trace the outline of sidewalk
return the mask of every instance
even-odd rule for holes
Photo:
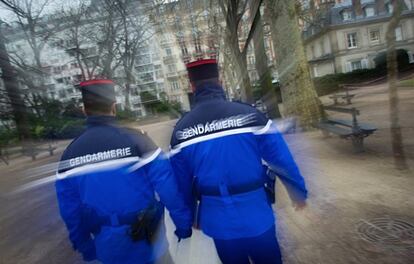
[[[306,179],[310,194],[308,205],[303,211],[294,211],[283,187],[277,184],[277,202],[274,208],[277,216],[277,232],[286,264],[346,264],[350,263],[385,264],[410,264],[414,258],[414,200],[413,193],[414,179],[413,175],[414,163],[414,117],[414,88],[404,88],[400,89],[401,103],[401,124],[403,128],[404,144],[411,172],[394,170],[389,133],[387,88],[384,84],[356,89],[352,107],[358,108],[361,112],[358,121],[371,123],[380,129],[366,139],[365,143],[366,153],[354,154],[351,142],[336,137],[324,138],[320,131],[285,135],[285,137]],[[82,263],[79,255],[73,252],[67,238],[67,233],[58,211],[53,184],[48,184],[32,190],[12,196],[7,195],[11,190],[34,179],[30,173],[41,165],[51,164],[59,159],[66,142],[62,142],[53,157],[43,156],[33,162],[29,158],[14,160],[10,166],[0,165],[0,236],[0,263]],[[196,231],[191,240],[181,242],[178,249],[171,220],[167,218],[167,236],[170,241],[170,251],[177,264],[210,264],[219,263],[211,239]],[[168,149],[170,136],[175,120],[141,127],[164,149]],[[321,100],[328,105],[329,99],[325,97]]]

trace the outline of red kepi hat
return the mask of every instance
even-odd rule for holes
[[[216,60],[214,59],[203,59],[205,60],[200,60],[188,63],[186,66],[188,73],[189,78],[194,90],[194,84],[199,81],[215,78],[219,77],[218,65]]]

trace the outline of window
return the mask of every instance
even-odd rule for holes
[[[352,71],[362,69],[362,64],[360,60],[358,61],[352,61],[351,63],[351,67]]]
[[[80,74],[78,75],[73,75],[72,78],[74,81],[75,82],[80,82],[82,79],[82,75]]]
[[[177,81],[173,81],[171,84],[171,91],[176,91],[180,89],[179,83]]]
[[[168,67],[168,71],[169,73],[173,73],[176,72],[176,68],[175,64],[169,64]]]
[[[319,77],[318,67],[316,64],[313,68],[314,77]]]
[[[155,65],[155,74],[157,79],[159,79],[163,78],[163,73],[161,67],[161,65]]]
[[[342,13],[342,17],[343,21],[348,21],[352,19],[352,12],[348,10],[344,10]]]
[[[255,63],[255,57],[253,56],[249,56],[248,59],[248,61],[250,65],[254,65]]]
[[[366,7],[365,10],[365,16],[367,17],[371,17],[375,15],[375,11],[374,7]]]
[[[198,38],[197,36],[194,40],[194,45],[196,53],[200,53],[202,52],[201,48],[201,44],[199,36]]]
[[[392,14],[393,12],[393,4],[391,3],[387,3],[386,5],[386,9],[389,14]]]
[[[146,73],[140,74],[139,76],[141,80],[143,83],[152,82],[154,81],[153,74],[152,72],[148,72]]]
[[[414,53],[410,51],[407,52],[407,53],[409,57],[409,63],[414,63]]]
[[[152,60],[155,61],[159,60],[159,56],[158,52],[154,52],[153,54],[152,52]]]
[[[137,58],[138,60],[138,64],[142,65],[143,64],[147,64],[151,63],[151,58],[149,54],[144,54],[146,55],[141,55]]]
[[[319,46],[320,44],[321,56],[322,56],[326,54],[325,52],[325,48],[324,43],[323,41],[320,41]]]
[[[400,41],[403,40],[402,31],[402,29],[400,25],[399,27],[395,28],[395,35],[396,41]]]
[[[351,33],[348,33],[347,36],[347,45],[348,49],[357,48],[357,33],[355,32]]]
[[[181,47],[181,51],[183,55],[187,55],[188,54],[188,50],[185,44],[182,44]]]
[[[165,51],[167,56],[171,56],[172,54],[171,48],[166,48]]]
[[[379,30],[370,30],[369,34],[369,38],[371,43],[379,43],[380,39],[380,34]]]

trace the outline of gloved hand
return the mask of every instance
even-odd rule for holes
[[[174,233],[175,233],[175,234],[178,238],[178,242],[182,241],[181,240],[181,239],[185,239],[191,237],[192,233],[192,229],[191,228],[189,229],[176,229]]]

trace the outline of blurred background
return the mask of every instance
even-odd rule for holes
[[[177,119],[192,108],[194,100],[185,65],[190,62],[203,59],[217,59],[220,69],[221,81],[228,99],[252,104],[278,123],[309,185],[310,195],[308,208],[301,212],[294,212],[284,189],[277,187],[277,202],[274,207],[278,220],[278,234],[285,263],[412,263],[414,256],[414,199],[412,193],[414,186],[414,56],[414,0],[94,0],[86,1],[40,0],[0,0],[0,263],[81,263],[81,258],[71,249],[64,225],[59,216],[53,184],[57,163],[63,150],[85,128],[79,82],[93,79],[112,79],[116,82],[118,119],[124,125],[145,130],[161,148],[167,151],[172,130]],[[189,241],[177,246],[172,234],[172,222],[167,220],[171,254],[177,263],[219,263],[211,240],[199,232]]]

